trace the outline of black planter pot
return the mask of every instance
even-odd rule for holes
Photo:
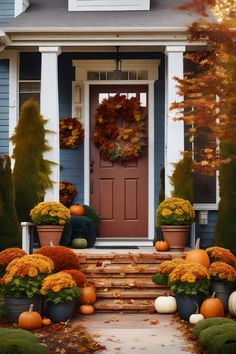
[[[55,304],[52,302],[48,301],[47,304],[47,309],[49,316],[53,322],[64,322],[73,317],[73,315],[75,307],[77,301],[75,300],[66,302],[63,303]]]
[[[228,311],[228,301],[230,294],[232,291],[229,286],[227,286],[224,282],[212,281],[211,284],[211,292],[214,293],[215,293],[215,297],[220,299],[222,302],[224,306],[225,313],[229,312]]]
[[[201,293],[198,294],[193,296],[189,296],[177,294],[175,296],[177,304],[177,310],[181,319],[187,321],[188,321],[191,314],[195,313],[197,309],[195,303],[197,303],[200,309],[201,304],[203,301],[204,297],[205,296]]]
[[[34,311],[41,312],[42,308],[42,297],[38,295],[37,295],[32,298],[22,297],[16,297],[10,296],[5,297],[5,307],[6,317],[9,321],[13,323],[17,323],[19,318],[20,314],[25,311],[28,311],[31,304],[35,305],[34,306]]]

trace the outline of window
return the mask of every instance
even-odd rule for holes
[[[30,80],[24,81],[26,80],[21,80],[19,83],[19,104],[20,110],[22,105],[27,99],[34,98],[40,105],[40,81],[38,80]]]
[[[98,80],[116,80],[117,78],[116,73],[113,69],[113,71],[88,71],[87,74],[87,80],[95,81]],[[140,70],[136,71],[132,70],[130,71],[122,71],[121,73],[121,77],[119,77],[119,80],[148,80],[148,71],[146,70]]]
[[[141,10],[149,10],[150,8],[150,0],[68,0],[68,10],[71,11],[120,11]]]

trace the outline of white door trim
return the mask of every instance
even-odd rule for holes
[[[148,93],[149,97],[148,102],[148,233],[146,241],[154,240],[155,230],[155,217],[154,188],[154,167],[155,163],[154,158],[154,80],[140,80],[130,81],[123,80],[119,81],[88,81],[84,82],[84,128],[85,132],[84,147],[84,203],[90,205],[90,93],[90,86],[93,85],[148,85]],[[139,241],[142,245],[145,241]],[[120,244],[124,244],[123,240]],[[132,242],[128,244],[131,246]],[[105,244],[105,241],[102,243]],[[137,242],[134,244],[137,245]]]

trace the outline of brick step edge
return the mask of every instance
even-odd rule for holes
[[[108,278],[106,279],[87,277],[87,280],[91,283],[97,288],[118,288],[129,289],[138,288],[145,289],[143,288],[162,290],[169,290],[168,286],[162,285],[158,285],[152,282],[152,281],[149,276],[147,279],[141,278]]]
[[[155,291],[135,289],[131,290],[127,290],[113,289],[115,290],[107,291],[101,291],[99,289],[96,293],[97,299],[101,299],[103,298],[116,300],[117,299],[134,299],[132,300],[139,299],[156,299],[157,297],[165,295],[166,291]]]

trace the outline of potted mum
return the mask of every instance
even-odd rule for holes
[[[234,267],[226,263],[222,262],[215,262],[210,265],[209,272],[209,273],[211,280],[211,289],[212,293],[215,293],[215,297],[219,298],[223,303],[226,314],[228,311],[228,302],[229,296],[233,289],[235,285],[236,279],[236,271]]]
[[[59,244],[64,227],[65,224],[71,217],[69,209],[65,207],[62,203],[56,202],[52,202],[41,202],[38,204],[31,210],[30,215],[33,222],[37,225],[37,229],[41,246],[41,247],[46,246],[52,245],[57,246]]]
[[[76,283],[70,274],[63,272],[59,272],[48,276],[43,280],[41,290],[40,289],[41,294],[45,296],[47,303],[47,307],[50,318],[55,322],[67,321],[68,319],[72,318],[76,303],[80,295],[80,289],[76,285]]]
[[[200,307],[202,301],[205,295],[209,294],[210,281],[210,277],[208,271],[205,267],[200,264],[196,263],[192,263],[185,261],[174,268],[171,272],[168,277],[168,283],[172,292],[175,294],[177,304],[177,308],[180,316],[182,320],[188,320],[191,314],[195,313],[196,307],[196,303]]]
[[[190,224],[194,221],[195,213],[193,208],[190,202],[181,198],[167,198],[161,203],[159,205],[156,212],[157,220],[157,224],[161,227],[163,234],[164,239],[169,243],[169,249],[172,251],[180,251],[184,250],[185,246],[189,233],[190,228]]]
[[[30,304],[34,304],[36,311],[40,312],[42,303],[42,299],[40,292],[42,280],[53,271],[54,265],[51,259],[42,255],[35,254],[33,255],[27,255],[20,258],[13,259],[6,268],[4,276],[0,279],[0,285],[5,298],[5,305],[6,315],[9,321],[13,322],[17,322],[20,314],[25,311],[28,311]]]
[[[208,253],[211,263],[216,262],[223,262],[228,264],[234,267],[236,267],[236,258],[230,250],[228,249],[216,246],[212,246],[214,247],[207,248],[206,251]]]

